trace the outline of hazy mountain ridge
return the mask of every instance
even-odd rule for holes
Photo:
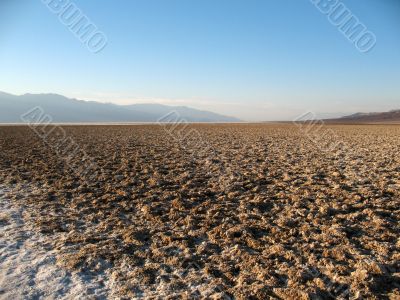
[[[57,94],[26,94],[18,96],[0,92],[0,123],[22,123],[20,116],[37,106],[41,107],[46,113],[52,117],[53,122],[67,123],[106,122],[156,122],[165,115],[172,112],[177,112],[174,117],[190,122],[241,122],[237,118],[226,116],[211,112],[199,110],[183,106],[171,106],[156,104],[145,104],[119,105],[108,103],[102,103],[94,101],[86,101],[68,98]],[[172,117],[164,121],[175,121]]]
[[[400,109],[394,109],[396,110],[391,110],[387,112],[379,112],[361,113],[357,113],[347,116],[342,117],[339,119],[335,119],[338,120],[350,122],[400,122]]]
[[[393,122],[400,122],[400,109],[396,109],[386,112],[377,112],[363,113],[361,112],[339,118],[326,120],[324,121],[333,122],[352,122],[361,123],[370,122],[375,123],[388,122],[392,123]]]

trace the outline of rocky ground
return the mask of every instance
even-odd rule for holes
[[[49,128],[17,126],[0,127],[0,197],[2,211],[0,217],[0,297],[52,298],[171,299],[400,299],[400,197],[400,126],[347,126],[335,125],[318,128],[305,124],[232,125],[149,126],[65,126],[49,133]],[[31,269],[26,261],[36,261]]]

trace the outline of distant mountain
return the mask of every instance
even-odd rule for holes
[[[222,115],[207,111],[204,111],[182,106],[170,106],[155,104],[145,104],[123,105],[108,104],[91,101],[87,101],[72,99],[56,94],[27,94],[18,96],[0,92],[0,123],[22,123],[20,116],[37,106],[42,108],[45,113],[52,117],[53,122],[59,123],[120,122],[157,122],[161,117],[161,121],[170,122],[178,119],[190,122],[240,122],[239,119]],[[162,118],[169,113],[171,113],[168,117]]]
[[[176,112],[185,119],[189,121],[202,122],[240,122],[240,120],[236,118],[230,117],[207,111],[194,109],[184,106],[170,106],[158,104],[136,104],[132,105],[127,105],[123,107],[133,111],[139,111],[150,112],[159,116],[164,116],[170,113],[172,110]]]
[[[398,110],[394,110],[387,112],[381,112],[361,113],[357,113],[339,118],[333,119],[328,119],[324,121],[330,122],[341,123],[400,123],[400,109]]]

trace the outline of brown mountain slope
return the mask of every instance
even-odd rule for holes
[[[358,113],[340,118],[334,119],[329,119],[323,120],[330,123],[400,123],[400,110],[391,110],[393,111],[385,112],[362,113]]]

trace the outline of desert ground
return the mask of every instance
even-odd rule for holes
[[[151,125],[34,127],[22,126],[1,126],[0,134],[0,299],[11,299],[268,299],[400,299],[400,125],[345,125],[313,126],[309,124],[206,124],[176,125],[155,124]]]

